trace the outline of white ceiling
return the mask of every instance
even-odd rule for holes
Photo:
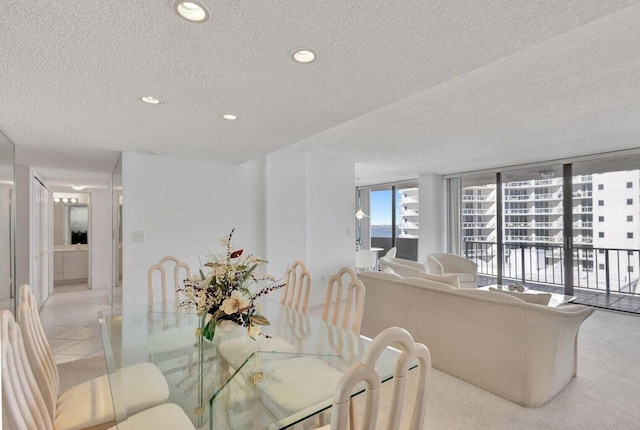
[[[108,174],[121,151],[158,151],[170,155],[241,163],[286,146],[356,161],[357,184],[368,184],[415,177],[421,173],[452,173],[636,147],[640,147],[640,30],[640,0],[538,0],[383,0],[356,1],[264,0],[253,2],[203,0],[213,16],[207,24],[191,24],[174,15],[170,0],[125,2],[108,0],[3,0],[0,5],[0,127],[16,145],[17,163],[35,165],[59,182],[78,183],[80,170]],[[292,63],[290,53],[301,46],[315,50],[320,58],[309,66]],[[154,107],[138,101],[145,94],[164,101]],[[226,112],[240,117],[232,123],[219,118]],[[63,172],[71,166],[76,177],[68,178]]]

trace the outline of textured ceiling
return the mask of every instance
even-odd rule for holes
[[[120,151],[158,151],[170,155],[213,159],[240,163],[289,145],[312,152],[354,159],[360,183],[384,182],[429,172],[450,173],[640,146],[640,62],[639,1],[584,0],[550,1],[371,0],[367,2],[288,0],[250,2],[204,1],[213,16],[207,24],[190,24],[174,15],[170,0],[118,2],[109,0],[5,1],[0,2],[0,128],[12,139],[23,162],[61,170],[64,165],[47,166],[48,161],[74,154],[76,168],[108,172]],[[309,66],[292,63],[290,53],[301,46],[317,51],[320,59]],[[164,103],[153,107],[137,100],[144,95],[159,97]],[[219,118],[226,112],[240,117],[232,123]],[[37,155],[41,149],[62,157]]]

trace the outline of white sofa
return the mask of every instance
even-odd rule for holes
[[[458,276],[461,288],[478,288],[478,266],[476,263],[458,255],[446,253],[433,253],[428,256],[426,262],[426,271],[431,274],[440,275],[450,275],[454,274]]]
[[[403,278],[398,275],[380,272],[363,272],[357,276],[364,283],[367,295],[361,330],[362,334],[372,338],[387,327],[399,326],[408,330],[417,342],[425,343],[431,352],[433,367],[525,407],[537,407],[546,403],[562,390],[576,376],[578,331],[582,322],[595,311],[591,308],[580,305],[567,305],[556,308],[527,303],[516,297],[496,292],[455,288],[449,285],[425,279]]]

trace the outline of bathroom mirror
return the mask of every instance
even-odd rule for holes
[[[60,193],[54,192],[54,247],[69,245],[88,245],[89,218],[89,195],[81,193]]]

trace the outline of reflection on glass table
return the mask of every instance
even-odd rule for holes
[[[100,322],[117,424],[127,419],[129,413],[120,401],[127,382],[120,380],[118,369],[135,363],[152,362],[158,366],[167,380],[170,392],[167,402],[179,405],[198,429],[274,429],[287,428],[329,409],[338,380],[347,369],[360,361],[371,340],[327,323],[320,319],[295,311],[265,298],[261,303],[262,312],[272,324],[263,328],[263,333],[256,341],[249,338],[246,328],[234,326],[219,326],[212,342],[181,328],[197,325],[197,317],[177,309],[169,311],[154,307],[145,306],[125,308],[119,313],[101,313]],[[389,347],[377,363],[383,381],[392,378],[398,351]],[[156,344],[166,334],[179,333],[183,336],[192,336],[192,342],[169,342],[169,347],[160,350],[154,346],[152,354],[147,346]],[[363,391],[365,387],[357,387],[353,395]]]

